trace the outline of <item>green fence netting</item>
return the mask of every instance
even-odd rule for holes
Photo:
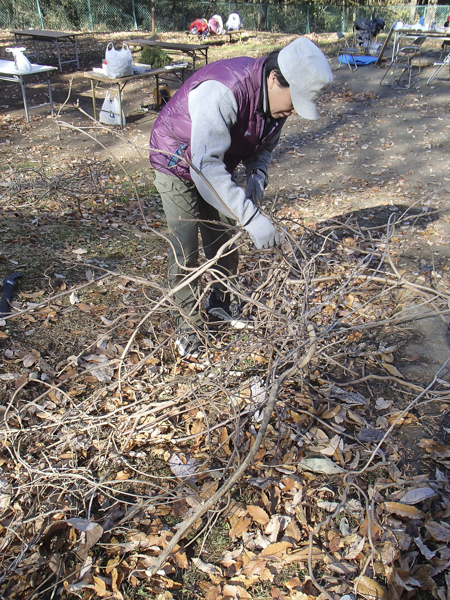
[[[157,31],[185,31],[196,18],[209,18],[215,14],[220,14],[225,22],[231,12],[239,12],[245,29],[259,31],[293,33],[303,34],[313,32],[322,33],[340,30],[351,31],[354,21],[363,18],[381,17],[389,28],[397,19],[406,23],[416,23],[420,17],[425,17],[425,22],[443,25],[450,12],[450,5],[345,6],[326,5],[211,2],[196,0],[155,0],[155,25]],[[105,32],[138,30],[150,32],[152,24],[151,0],[0,0],[0,29],[30,28],[77,31],[90,31]]]

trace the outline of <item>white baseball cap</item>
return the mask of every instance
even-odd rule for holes
[[[302,118],[313,120],[318,119],[317,106],[316,102],[319,97],[331,84],[333,80],[332,70],[324,54],[309,38],[298,38],[279,51],[278,62],[281,73],[289,84],[292,102],[295,110]]]

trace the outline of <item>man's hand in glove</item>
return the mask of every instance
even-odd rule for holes
[[[245,226],[246,231],[248,232],[253,242],[257,249],[269,248],[280,245],[280,235],[270,220],[262,214],[258,212],[251,222]]]
[[[246,193],[246,197],[251,199],[256,203],[260,202],[264,194],[265,187],[267,186],[267,175],[261,169],[257,169],[249,176],[247,180]]]

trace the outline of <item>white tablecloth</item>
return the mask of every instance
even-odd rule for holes
[[[32,69],[29,71],[18,71],[15,67],[14,61],[0,60],[0,73],[7,75],[25,75],[35,73],[43,72],[50,69],[54,69],[54,67],[43,65],[32,64]]]

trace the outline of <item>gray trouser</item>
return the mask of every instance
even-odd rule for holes
[[[235,226],[235,221],[222,214],[203,199],[194,184],[172,176],[168,176],[156,170],[154,183],[161,197],[168,224],[171,245],[169,249],[169,282],[172,289],[191,273],[182,267],[197,268],[199,264],[199,247],[198,232],[200,228],[204,252],[207,259],[213,258],[221,246],[234,235],[234,231],[228,226]],[[202,320],[198,303],[199,295],[199,279],[197,278],[177,292],[174,299],[181,312],[174,315],[177,325],[183,328],[202,325]],[[219,259],[214,267],[228,279],[233,278],[237,272],[239,252],[234,248]],[[217,299],[223,301],[228,299],[225,285],[218,280],[212,285]]]

